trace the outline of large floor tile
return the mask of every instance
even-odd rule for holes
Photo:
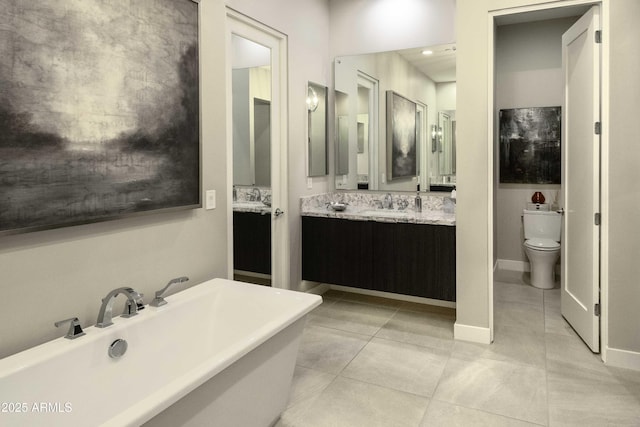
[[[374,335],[393,315],[397,309],[387,307],[377,306],[346,301],[341,299],[336,301],[331,305],[317,307],[308,317],[308,324],[318,326],[322,326],[367,335]]]
[[[342,371],[345,367],[367,343],[370,338],[366,336],[328,328],[318,327],[307,325],[304,331],[297,359],[297,365],[307,368],[314,369],[322,372],[336,374]]]
[[[455,319],[449,316],[444,316],[439,314],[425,313],[418,313],[406,311],[398,311],[376,335],[377,338],[381,338],[429,347],[450,350],[453,346],[453,326]]]
[[[545,334],[546,359],[550,361],[565,362],[575,367],[590,371],[590,370],[603,372],[607,369],[602,360],[601,355],[592,353],[586,344],[576,335],[571,336],[567,335],[551,334]]]
[[[300,366],[296,366],[293,379],[288,402],[288,407],[291,407],[301,402],[319,395],[336,377],[336,375],[322,372]]]
[[[502,326],[496,326],[494,333],[494,342],[489,345],[479,344],[461,341],[456,341],[453,349],[452,356],[462,358],[484,358],[523,364],[535,366],[544,369],[546,360],[545,345],[545,334],[540,332],[531,331],[522,329]]]
[[[347,377],[374,384],[427,397],[432,396],[449,357],[449,351],[434,349],[398,342],[373,338],[343,371],[341,375]]]
[[[337,377],[313,402],[301,411],[285,411],[277,425],[281,427],[359,427],[363,426],[372,427],[414,427],[418,426],[425,412],[428,402],[427,398],[345,378]]]
[[[547,424],[547,399],[545,373],[543,369],[525,365],[487,359],[465,360],[451,357],[448,362],[435,394],[435,399],[463,406],[538,424]]]
[[[618,377],[607,370],[602,371],[590,369],[567,362],[550,361],[548,365],[549,407],[550,426],[640,426],[640,401],[636,389],[623,379]]]
[[[544,311],[542,305],[536,306],[528,304],[513,302],[500,302],[496,301],[494,308],[494,322],[496,326],[505,326],[539,332],[544,332]]]
[[[559,311],[547,310],[545,306],[544,320],[545,324],[545,332],[551,334],[555,334],[575,337],[577,336],[575,332]]]
[[[496,282],[494,284],[494,298],[496,302],[505,302],[509,303],[512,302],[533,305],[537,307],[542,307],[543,303],[543,291],[528,285]]]
[[[548,311],[560,313],[561,309],[561,289],[557,288],[555,289],[543,290],[543,295],[545,311]]]
[[[419,427],[467,427],[471,426],[478,427],[530,427],[539,425],[474,409],[467,408],[440,401],[433,399],[429,404],[425,417]]]

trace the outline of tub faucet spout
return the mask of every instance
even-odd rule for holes
[[[120,294],[124,294],[127,298],[127,300],[122,317],[131,317],[138,314],[138,311],[144,309],[144,304],[142,298],[143,295],[129,287],[122,287],[113,290],[103,299],[96,324],[96,327],[103,328],[112,325],[112,315],[113,305],[117,296]]]
[[[163,305],[167,304],[167,302],[162,296],[171,285],[185,282],[189,280],[189,278],[185,276],[176,278],[169,281],[167,285],[163,288],[155,293],[155,298],[151,301],[150,306],[155,307],[159,307]]]

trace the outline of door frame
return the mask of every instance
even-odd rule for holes
[[[272,234],[271,251],[272,255],[271,270],[272,287],[290,289],[290,258],[289,231],[287,215],[289,206],[288,191],[288,40],[286,35],[226,6],[225,32],[226,42],[226,119],[226,141],[227,185],[226,191],[227,211],[227,256],[228,262],[227,273],[228,279],[233,279],[233,188],[233,125],[232,104],[231,35],[234,34],[270,47],[272,51],[271,76],[271,178],[272,210],[281,209],[285,214],[278,217],[271,215],[271,230]]]
[[[562,0],[490,11],[488,15],[488,68],[487,72],[488,86],[487,148],[488,176],[488,195],[490,202],[488,206],[488,257],[488,297],[490,340],[494,340],[494,294],[493,284],[494,268],[494,208],[495,200],[494,187],[497,183],[498,178],[495,172],[496,163],[495,158],[496,149],[495,144],[496,117],[495,110],[495,39],[497,20],[504,17],[527,12],[544,11],[552,12],[556,9],[575,6],[599,5],[601,13],[601,28],[603,35],[602,41],[601,62],[601,150],[600,182],[601,202],[600,258],[601,316],[600,320],[601,358],[606,364],[608,344],[608,259],[606,255],[609,251],[608,235],[609,225],[609,166],[610,114],[609,99],[610,87],[609,83],[610,75],[609,63],[610,51],[610,0]],[[554,19],[551,15],[546,19]]]

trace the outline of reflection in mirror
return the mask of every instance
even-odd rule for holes
[[[270,165],[271,81],[270,50],[259,44],[236,35],[232,35],[233,68],[232,73],[233,137],[233,184],[251,186],[270,187]]]
[[[365,189],[389,191],[415,191],[417,183],[424,190],[430,189],[430,183],[455,183],[455,94],[456,90],[455,73],[455,46],[451,44],[424,48],[339,57],[335,61],[336,119],[336,189]],[[396,177],[389,168],[393,163],[390,158],[387,139],[387,103],[371,99],[366,101],[367,90],[362,78],[375,83],[375,89],[370,89],[369,95],[392,91],[416,105],[415,135],[415,173]],[[441,124],[439,112],[443,112],[444,129]],[[426,49],[433,52],[428,56],[422,54]],[[433,187],[433,190],[447,190]]]
[[[307,122],[308,130],[308,176],[322,176],[328,174],[327,143],[327,87],[309,82],[307,90],[307,112],[308,118]]]
[[[345,176],[349,173],[349,128],[348,105],[348,97],[344,92],[335,91],[336,115],[336,175]]]

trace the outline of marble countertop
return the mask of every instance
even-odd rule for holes
[[[399,223],[434,224],[439,225],[455,226],[455,214],[445,212],[441,210],[428,210],[418,213],[411,209],[401,210],[379,209],[368,207],[357,207],[347,206],[346,210],[342,211],[335,211],[331,208],[308,207],[301,212],[301,216],[307,216],[333,218],[362,221],[369,221]]]
[[[232,206],[233,212],[249,212],[263,214],[271,214],[271,207],[266,205],[262,202],[246,201],[239,201],[237,202],[233,202]]]

